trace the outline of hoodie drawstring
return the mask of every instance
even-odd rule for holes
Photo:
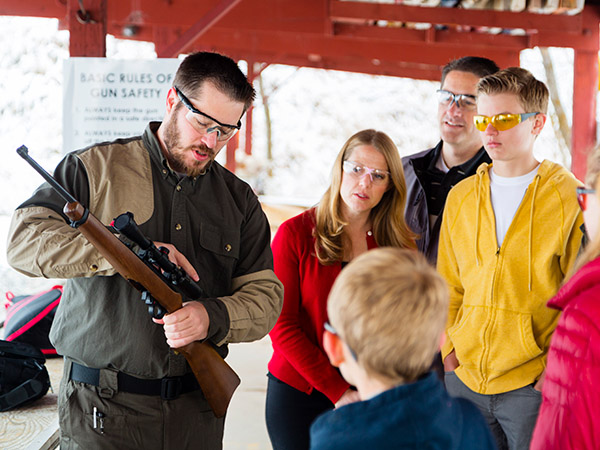
[[[532,195],[530,211],[529,231],[528,254],[528,278],[529,276],[528,286],[530,293],[532,290],[532,235],[533,225],[534,205],[535,197],[541,176],[537,175],[536,174],[534,187]]]
[[[476,207],[477,215],[476,213],[475,244],[475,252],[476,262],[479,267],[481,265],[481,261],[479,255],[479,245],[478,247],[479,236],[480,222],[481,206],[480,204],[482,196],[483,176],[485,169],[477,171],[478,179],[478,185],[476,195]]]

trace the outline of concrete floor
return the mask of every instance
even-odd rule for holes
[[[230,353],[226,360],[238,374],[242,380],[232,399],[226,418],[224,442],[224,450],[268,450],[272,448],[267,434],[265,422],[265,404],[267,380],[267,364],[271,356],[272,350],[270,340],[268,336],[261,340],[252,343],[236,344],[229,345]]]

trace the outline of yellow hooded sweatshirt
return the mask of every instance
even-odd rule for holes
[[[557,323],[559,312],[546,307],[546,303],[557,291],[565,275],[573,265],[581,243],[583,218],[576,199],[575,188],[581,184],[571,173],[559,165],[546,160],[541,163],[533,181],[528,187],[506,234],[501,249],[497,244],[494,213],[490,197],[490,165],[483,163],[474,175],[457,184],[450,192],[444,210],[439,245],[438,270],[448,283],[450,295],[449,314],[446,330],[447,340],[441,351],[444,359],[454,348],[459,364],[455,375],[474,392],[487,395],[507,392],[534,383],[544,370],[551,336]]]

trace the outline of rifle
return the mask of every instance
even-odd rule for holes
[[[169,282],[161,275],[162,271],[134,252],[110,231],[85,207],[80,203],[34,160],[29,156],[27,147],[23,145],[17,149],[17,153],[35,169],[66,202],[63,212],[70,220],[70,226],[78,229],[95,248],[106,258],[116,271],[137,289],[148,294],[159,303],[160,307],[155,311],[160,317],[161,307],[170,314],[182,307],[182,296],[177,290],[194,290],[193,283],[183,274],[179,273]],[[240,381],[238,376],[209,343],[196,341],[174,350],[184,355],[190,366],[215,416],[220,417],[224,416],[232,396]],[[160,259],[160,251],[137,230],[140,236],[133,239],[145,250],[153,247],[152,254]],[[124,221],[128,223],[121,228],[127,229],[134,219],[130,216],[131,222],[121,217],[130,214],[124,214],[115,219],[115,223]],[[135,236],[135,230],[126,234]]]

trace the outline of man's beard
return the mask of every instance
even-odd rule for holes
[[[164,134],[164,143],[166,147],[167,154],[166,156],[170,166],[176,173],[183,173],[190,177],[195,177],[203,173],[210,165],[214,159],[214,152],[204,144],[194,146],[185,148],[180,146],[180,135],[177,122],[177,116],[173,117],[166,126]],[[203,162],[193,159],[192,165],[186,164],[186,153],[198,150],[209,155],[209,159]]]

